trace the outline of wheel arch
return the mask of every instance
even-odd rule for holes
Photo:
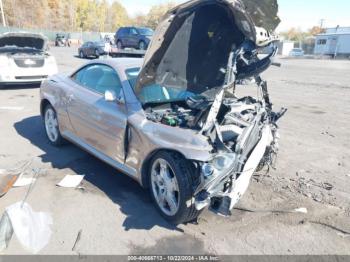
[[[144,39],[140,39],[138,43],[138,48],[142,42],[143,43],[144,43],[146,49],[147,45],[147,43]]]
[[[45,108],[49,105],[53,106],[52,103],[47,99],[45,98],[41,100],[40,107],[40,113],[42,117],[44,116],[44,112]]]
[[[141,183],[144,188],[149,188],[149,184],[148,181],[149,177],[149,173],[148,171],[150,166],[150,162],[153,157],[157,154],[161,152],[165,152],[174,153],[179,155],[185,159],[189,160],[182,154],[182,153],[176,150],[164,148],[159,148],[161,149],[157,149],[148,154],[148,155],[145,159],[142,164],[141,171]]]

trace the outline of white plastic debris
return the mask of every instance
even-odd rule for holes
[[[307,214],[307,208],[300,208],[293,210],[298,213],[302,213]]]
[[[34,212],[28,203],[18,202],[6,208],[6,211],[10,220],[15,234],[17,238],[24,248],[31,252],[35,254],[37,253],[47,245],[50,239],[52,233],[50,227],[52,224],[52,218],[50,214],[42,212]]]
[[[13,228],[9,217],[6,211],[4,213],[1,218],[0,223],[0,252],[4,251],[8,246],[13,234]]]
[[[20,176],[13,185],[13,187],[22,187],[27,186],[34,183],[37,180],[34,178],[30,177]]]
[[[57,186],[69,188],[75,188],[80,185],[84,177],[84,175],[66,175],[57,185]]]

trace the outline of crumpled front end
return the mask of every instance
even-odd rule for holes
[[[212,211],[220,215],[226,216],[230,215],[230,211],[238,202],[245,193],[250,183],[253,174],[261,165],[272,164],[272,162],[263,162],[264,156],[269,157],[278,153],[278,134],[276,128],[267,124],[258,134],[254,134],[254,128],[250,129],[250,142],[253,149],[246,157],[245,151],[249,148],[249,144],[241,153],[225,153],[217,154],[212,161],[201,165],[202,170],[202,181],[195,194],[196,207],[199,211],[205,207],[209,206]]]
[[[190,130],[194,136],[205,137],[208,144],[210,158],[206,160],[195,154],[186,154],[184,146],[176,145],[180,152],[194,164],[200,175],[194,187],[195,207],[200,210],[208,206],[216,213],[227,216],[247,189],[253,173],[260,168],[273,165],[278,149],[278,130],[277,121],[286,113],[285,108],[276,114],[273,110],[266,83],[259,75],[272,65],[277,49],[274,43],[277,39],[270,31],[260,27],[256,27],[253,20],[241,1],[237,0],[193,0],[170,11],[161,22],[156,32],[146,56],[136,87],[135,94],[141,102],[148,121],[174,128],[172,132],[180,132],[179,129]],[[236,97],[236,86],[248,81],[257,83],[258,94],[256,98],[249,96],[241,98]],[[259,26],[264,25],[263,17],[255,14],[254,18],[260,21]],[[261,56],[262,49],[269,50],[268,54]],[[162,136],[158,139],[168,140],[171,138]]]

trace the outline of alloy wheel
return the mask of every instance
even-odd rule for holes
[[[47,135],[51,142],[55,143],[58,140],[59,136],[58,122],[57,119],[56,114],[52,108],[48,108],[45,113],[45,127]]]
[[[177,213],[179,209],[180,199],[180,194],[179,189],[178,182],[174,173],[174,172],[167,161],[163,159],[157,159],[153,164],[151,171],[151,180],[152,192],[157,203],[162,212],[169,216],[173,216]]]

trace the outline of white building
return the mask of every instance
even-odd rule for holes
[[[284,56],[289,56],[289,54],[292,50],[294,47],[294,42],[292,41],[283,40],[281,41],[277,44],[278,48],[278,54]]]
[[[350,55],[350,27],[339,27],[335,28],[331,28],[327,29],[325,33],[317,35],[316,38],[315,49],[314,53],[317,55],[345,56]]]

